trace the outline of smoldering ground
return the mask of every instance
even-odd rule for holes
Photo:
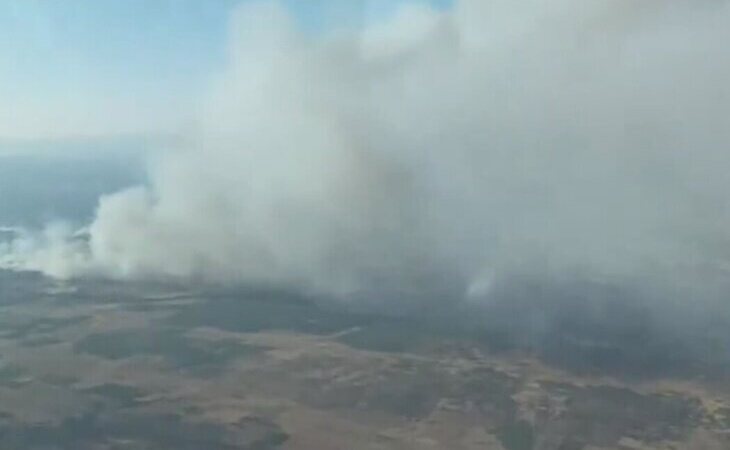
[[[231,19],[228,68],[216,77],[182,148],[151,165],[148,184],[102,197],[84,240],[57,231],[30,234],[6,247],[4,259],[19,267],[64,277],[97,276],[125,279],[178,278],[228,285],[267,284],[336,299],[355,308],[372,307],[406,314],[423,308],[446,311],[469,308],[487,311],[480,321],[524,346],[561,342],[572,350],[653,345],[646,351],[657,356],[682,351],[692,360],[725,346],[724,324],[730,248],[729,217],[730,71],[730,2],[669,0],[651,2],[558,0],[462,0],[446,11],[407,4],[386,21],[320,33],[302,32],[285,8],[273,1],[240,7]],[[631,358],[620,364],[640,364],[641,351]]]

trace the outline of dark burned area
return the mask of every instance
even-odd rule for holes
[[[50,295],[55,304],[97,304],[104,301],[121,302],[130,310],[172,312],[163,329],[155,332],[163,343],[170,337],[170,330],[184,330],[199,325],[240,332],[286,330],[324,335],[354,328],[359,330],[342,336],[342,342],[359,348],[390,352],[417,351],[450,340],[467,341],[490,353],[525,352],[533,354],[549,364],[579,373],[635,378],[665,377],[722,379],[730,374],[730,329],[721,325],[730,320],[730,312],[684,302],[662,304],[661,299],[642,298],[641,293],[597,283],[550,284],[518,280],[494,294],[494,298],[485,304],[470,305],[445,299],[429,308],[384,308],[382,304],[369,309],[360,305],[355,312],[346,304],[314,298],[279,289],[256,288],[192,290],[189,284],[80,281],[71,292]],[[50,294],[38,292],[38,286],[51,286],[51,282],[36,275],[0,271],[0,303],[9,304],[21,302],[30,295],[48,299]],[[24,337],[31,331],[51,330],[88,319],[80,316],[66,319],[45,319],[5,325],[0,332],[7,337]],[[179,305],[175,295],[155,299],[155,292],[180,291],[182,299],[194,295],[207,300],[189,305]]]
[[[109,413],[100,410],[77,417],[66,419],[55,425],[25,425],[16,423],[10,418],[0,418],[0,444],[3,448],[14,449],[54,449],[73,450],[97,448],[101,445],[110,446],[105,448],[130,448],[142,450],[235,450],[274,450],[287,439],[287,435],[276,425],[265,421],[245,422],[228,427],[209,424],[188,422],[181,415],[154,415],[114,411]]]

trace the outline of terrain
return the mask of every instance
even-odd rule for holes
[[[695,449],[730,449],[730,389],[723,376],[706,377],[673,375],[631,376],[579,369],[549,360],[544,354],[516,349],[499,349],[481,335],[463,333],[426,321],[355,312],[281,292],[260,289],[218,291],[160,284],[129,284],[94,281],[59,283],[28,273],[0,272],[0,449],[247,449],[251,450],[408,449],[578,450]]]

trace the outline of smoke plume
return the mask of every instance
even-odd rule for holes
[[[169,277],[238,284],[255,283],[282,285],[350,301],[415,302],[462,300],[479,303],[502,296],[511,280],[547,280],[559,286],[582,282],[627,286],[650,297],[720,302],[730,267],[730,58],[730,1],[528,0],[462,0],[446,11],[408,4],[387,20],[354,29],[319,33],[301,31],[286,9],[273,1],[240,7],[231,19],[228,67],[216,77],[182,148],[150,164],[148,183],[100,199],[95,219],[82,233],[55,227],[44,233],[25,235],[4,249],[5,262],[58,277],[101,276],[128,279]]]

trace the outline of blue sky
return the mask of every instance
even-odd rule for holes
[[[0,0],[0,138],[44,138],[57,136],[96,135],[162,131],[178,125],[196,97],[206,87],[206,80],[224,64],[227,20],[232,9],[246,0]],[[378,20],[406,1],[434,4],[439,7],[448,7],[452,0],[281,0],[292,10],[304,29],[314,33],[333,25],[332,20]]]

